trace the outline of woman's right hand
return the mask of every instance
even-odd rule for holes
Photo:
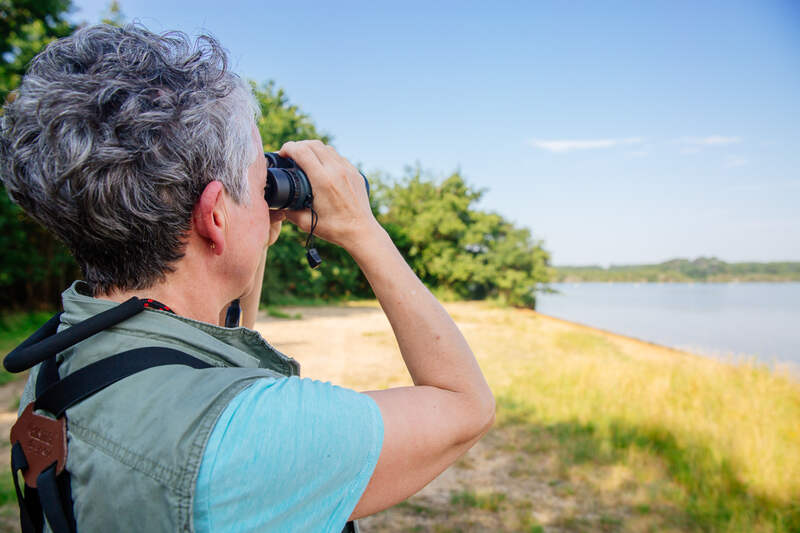
[[[317,140],[286,142],[279,151],[279,155],[293,159],[304,171],[312,186],[314,208],[319,218],[313,233],[325,240],[339,245],[348,250],[364,239],[364,237],[380,227],[371,211],[369,200],[363,177],[355,167],[332,148]],[[311,231],[311,209],[295,211],[287,211],[287,219],[306,232]]]

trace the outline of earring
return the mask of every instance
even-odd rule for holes
[[[210,246],[213,251],[215,248],[215,243],[213,242],[211,242]]]

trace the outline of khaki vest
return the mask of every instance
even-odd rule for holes
[[[134,348],[160,346],[178,349],[220,368],[198,370],[176,365],[152,368],[126,378],[67,409],[68,456],[66,466],[69,474],[78,532],[124,531],[161,532],[192,532],[194,496],[199,468],[209,436],[220,414],[237,393],[259,378],[299,375],[299,364],[270,346],[257,332],[244,328],[223,328],[181,317],[167,312],[148,309],[58,354],[59,374],[63,377],[95,361]],[[92,298],[85,283],[76,281],[62,296],[64,310],[59,331],[117,305],[113,302]],[[39,367],[32,370],[20,403],[20,412],[33,400]]]

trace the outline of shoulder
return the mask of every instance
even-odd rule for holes
[[[309,426],[309,424],[333,425],[337,419],[342,420],[350,418],[353,412],[380,416],[380,412],[374,400],[367,395],[353,390],[317,380],[292,376],[282,378],[257,380],[236,396],[227,407],[225,414],[232,418],[236,418],[246,413],[247,416],[262,415],[265,422],[280,423],[282,428]],[[262,431],[268,431],[268,427],[263,427]]]
[[[196,520],[211,527],[245,517],[268,530],[327,530],[331,520],[341,528],[358,501],[377,463],[383,441],[383,423],[377,404],[365,394],[328,383],[306,378],[288,377],[255,381],[233,399],[217,421],[204,454],[197,483]],[[231,502],[251,502],[255,499],[265,502],[264,507],[240,506]]]

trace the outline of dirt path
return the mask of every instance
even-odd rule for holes
[[[359,522],[364,533],[391,531],[475,532],[480,531],[523,531],[529,533],[573,531],[617,531],[624,520],[626,530],[645,531],[655,524],[637,524],[638,517],[631,516],[627,506],[599,494],[584,480],[570,480],[560,468],[556,444],[550,445],[540,438],[532,448],[530,435],[522,434],[517,427],[494,429],[466,455],[416,495],[398,506]],[[285,313],[303,315],[300,319],[271,318],[263,312],[255,326],[269,342],[301,363],[303,376],[359,390],[366,390],[411,384],[387,319],[376,303],[340,307],[282,308]],[[503,312],[469,303],[456,303],[445,306],[468,338],[481,339],[493,320],[507,323]],[[0,387],[0,430],[6,435],[16,415],[15,405],[25,380]],[[12,531],[7,524],[14,523],[16,510],[6,504],[0,514],[0,531]],[[595,473],[598,478],[609,478],[624,484],[629,473],[602,470]],[[555,329],[583,328],[535,314]],[[631,339],[600,332],[614,343],[639,343]],[[8,445],[4,442],[0,451],[8,456]]]
[[[523,531],[531,533],[546,531],[537,524],[550,524],[546,532],[581,531],[582,527],[574,522],[597,513],[579,502],[593,501],[581,486],[563,482],[555,449],[545,446],[533,453],[520,451],[519,447],[524,446],[525,436],[516,434],[514,429],[494,429],[463,457],[415,496],[398,506],[360,521],[362,532],[432,531],[437,532],[476,531]],[[301,362],[303,376],[361,390],[366,390],[413,384],[405,367],[388,321],[379,306],[363,304],[340,308],[283,308],[285,313],[302,315],[302,319],[279,319],[262,316],[255,328],[277,348]],[[480,320],[487,312],[485,307],[476,308],[475,304],[453,303],[446,306],[466,336],[479,335],[483,325]],[[574,327],[553,321],[553,327]],[[453,500],[460,497],[466,501],[454,505]]]

